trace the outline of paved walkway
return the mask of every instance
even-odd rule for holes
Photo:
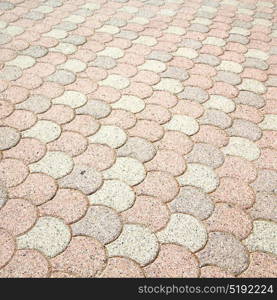
[[[54,0],[0,0],[0,277],[268,277],[277,277],[277,76],[277,3],[273,0]]]

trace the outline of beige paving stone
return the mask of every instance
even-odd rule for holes
[[[40,217],[33,228],[25,234],[17,238],[17,244],[19,249],[35,249],[40,251],[49,257],[53,257],[62,252],[67,246],[70,241],[71,236],[69,228],[60,219],[52,217]]]
[[[163,125],[165,129],[170,130],[180,131],[188,135],[192,135],[196,133],[198,131],[199,127],[198,123],[197,122],[194,118],[182,115],[173,115],[173,116],[169,122]]]
[[[197,163],[188,163],[187,165],[187,169],[184,174],[178,177],[178,181],[182,186],[189,185],[201,188],[206,192],[208,193],[214,191],[218,185],[219,181],[218,177],[211,167],[207,166]]]
[[[129,111],[133,113],[137,113],[141,111],[145,108],[145,104],[143,100],[135,96],[129,95],[123,95],[119,100],[114,103],[111,104],[112,108],[117,109],[121,109]]]
[[[53,104],[62,104],[67,105],[73,108],[77,108],[83,106],[87,101],[87,99],[85,95],[79,92],[75,91],[65,91],[61,96],[54,99],[52,101]]]
[[[242,157],[251,161],[258,159],[260,155],[260,150],[253,142],[248,139],[239,137],[230,137],[228,145],[223,148],[222,149],[223,153],[230,155],[233,155]]]
[[[146,174],[145,169],[142,163],[135,159],[127,157],[118,157],[115,163],[112,167],[108,169],[103,172],[104,179],[118,179],[123,181],[132,186],[137,184],[139,183],[145,178]]]
[[[204,225],[191,215],[183,214],[172,214],[169,222],[165,228],[157,233],[157,236],[160,242],[165,243],[177,243],[184,246],[190,250],[190,251],[194,252],[200,249],[205,245],[207,238],[207,234]]]
[[[88,138],[89,141],[93,143],[105,144],[112,148],[118,148],[123,145],[126,141],[127,140],[127,136],[126,134],[120,127],[107,125],[106,126],[102,125],[98,131],[93,135],[89,137]]]
[[[73,162],[71,157],[63,152],[55,151],[51,151],[53,152],[47,152],[45,156],[39,161],[30,165],[30,168],[31,172],[41,172],[49,175],[56,179],[63,177],[71,171],[73,167]]]
[[[268,221],[260,220],[256,220],[253,224],[253,232],[243,241],[244,243],[250,251],[260,251],[269,252],[276,255],[277,251],[277,244],[276,227],[277,227],[276,223]]]
[[[105,180],[103,184],[100,189],[93,194],[89,196],[89,200],[91,204],[96,205],[104,205],[113,208],[119,212],[123,211],[131,207],[134,203],[135,199],[135,195],[133,189],[125,183],[119,180]]]
[[[36,124],[29,129],[26,130],[22,132],[22,136],[25,137],[36,138],[41,141],[45,143],[51,142],[52,141],[58,138],[61,132],[61,129],[59,125],[51,121],[43,120],[39,120]]]
[[[109,256],[123,256],[128,257],[134,260],[143,266],[154,260],[157,254],[159,249],[159,245],[156,236],[146,227],[140,225],[130,224],[123,225],[123,229],[118,239],[111,243],[106,246]]]

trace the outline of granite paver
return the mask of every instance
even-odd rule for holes
[[[277,97],[277,0],[57,0],[0,0],[0,277],[42,278],[97,277],[276,277],[277,253]]]

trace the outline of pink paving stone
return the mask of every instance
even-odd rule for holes
[[[109,69],[109,74],[118,74],[122,76],[127,78],[130,77],[134,76],[137,72],[137,68],[134,66],[130,64],[124,63],[118,63],[117,66],[110,70]],[[150,84],[152,83],[150,82],[149,82]],[[146,82],[147,84],[147,81]]]
[[[189,59],[182,57],[174,57],[173,59],[168,62],[168,65],[177,67],[187,69],[185,70],[190,69],[194,66],[193,62]]]
[[[125,89],[123,90],[123,94],[132,95],[141,98],[145,98],[149,97],[153,94],[153,90],[151,86],[147,84],[139,82],[132,81],[129,86]]]
[[[173,114],[177,114],[186,115],[191,117],[196,118],[200,117],[204,112],[204,110],[202,106],[198,103],[193,101],[187,100],[183,100],[179,101],[177,105],[176,105],[172,108],[170,110]]]
[[[222,28],[218,29],[211,29],[209,32],[209,36],[221,38],[223,39],[228,37],[230,35],[227,32],[227,30],[225,30]]]
[[[276,256],[267,253],[257,252],[252,252],[254,253],[250,253],[250,262],[248,268],[242,273],[237,277],[246,278],[276,278],[277,274],[277,260]]]
[[[74,119],[75,115],[74,111],[71,107],[64,105],[52,105],[49,110],[48,110],[44,113],[38,115],[38,118],[44,120],[50,120],[55,122],[58,124],[64,124],[69,122]]]
[[[119,91],[112,87],[104,86],[99,86],[96,91],[88,95],[89,99],[93,99],[102,100],[108,103],[112,103],[117,101],[121,96],[121,94]]]
[[[47,63],[51,62],[51,64],[56,65],[64,63],[66,60],[67,59],[65,55],[61,53],[53,52],[49,52],[48,54],[38,59],[40,62],[44,62]]]
[[[266,105],[259,110],[265,114],[277,114],[277,109],[276,100],[267,100],[265,104]]]
[[[170,214],[168,208],[160,200],[153,197],[147,196],[138,196],[136,199],[135,204],[129,209],[121,213],[122,218],[124,223],[131,223],[142,224],[148,227],[153,231],[157,231],[162,229],[166,225],[169,220]]]
[[[145,55],[145,56],[148,55],[151,51],[151,47],[141,44],[133,44],[129,49],[128,47],[128,51],[131,52],[136,53],[134,54]]]
[[[2,48],[4,49],[0,49],[0,61],[4,62],[7,61],[11,60],[17,56],[15,51],[14,50],[6,49]]]
[[[34,32],[30,30],[26,30],[26,31],[18,36],[20,39],[25,40],[29,43],[31,43],[39,39],[40,38],[40,34],[36,32]]]
[[[27,99],[29,95],[29,91],[26,88],[17,86],[11,86],[5,91],[6,97],[8,100],[15,104],[20,103]]]
[[[229,60],[240,64],[244,62],[245,60],[245,56],[243,54],[235,52],[236,51],[225,51],[223,55],[220,56],[220,59],[223,60]]]
[[[118,60],[118,62],[123,63],[130,64],[136,66],[143,64],[145,60],[143,56],[135,53],[130,52],[126,52],[124,56]]]
[[[143,31],[144,27],[142,25],[134,23],[128,23],[126,26],[122,27],[122,30],[126,30],[130,31],[139,32]]]
[[[163,124],[167,122],[171,119],[171,115],[169,111],[165,108],[163,106],[152,104],[147,104],[144,109],[144,110],[136,114],[137,119],[147,120],[151,120],[156,122],[160,124]]]
[[[272,65],[277,64],[277,55],[274,55],[270,56],[267,60],[267,62],[269,65],[274,64]]]
[[[97,144],[91,144],[87,147],[86,151],[79,155],[74,158],[74,163],[76,164],[87,165],[97,170],[101,171],[109,168],[114,164],[115,160],[116,159],[114,150],[109,147],[105,145]]]
[[[96,277],[107,278],[141,278],[145,277],[143,272],[139,264],[126,257],[110,257],[107,262],[107,264],[104,270],[101,274],[96,276]]]
[[[261,154],[259,158],[255,162],[256,167],[259,168],[269,169],[273,169],[277,170],[277,151],[269,148],[265,148],[261,149]]]
[[[150,36],[155,37],[157,38],[162,36],[162,34],[160,30],[152,28],[147,28],[143,30],[142,33],[143,35],[147,35]]]
[[[89,50],[85,49],[77,49],[79,50],[70,56],[72,58],[78,59],[84,62],[88,62],[94,60],[96,58],[96,54],[93,52]]]
[[[8,88],[8,86],[9,86],[7,81],[3,80],[0,79],[0,91],[2,92]]]
[[[266,99],[275,99],[277,92],[277,87],[269,87],[268,86],[267,91],[264,96]]]
[[[94,34],[91,38],[93,41],[106,43],[112,40],[113,38],[111,34],[98,32]]]
[[[169,108],[174,107],[177,103],[178,101],[176,97],[170,93],[165,91],[155,91],[152,95],[152,96],[146,99],[145,98],[145,102],[153,104],[157,104],[166,107],[164,108]]]
[[[8,116],[13,112],[14,108],[12,104],[13,103],[9,103],[11,102],[4,100],[6,101],[0,101],[0,119],[4,118]]]
[[[79,27],[73,31],[72,32],[73,34],[80,35],[86,37],[92,36],[94,33],[94,32],[91,28],[83,26],[81,26]]]
[[[103,69],[95,67],[88,67],[85,72],[90,79],[96,82],[105,79],[108,75],[107,71]],[[100,87],[98,88],[102,88],[104,87]]]
[[[178,176],[185,172],[186,167],[186,163],[183,157],[178,153],[171,150],[159,150],[153,159],[145,164],[145,166],[147,171],[165,171],[170,173],[174,176]]]
[[[21,131],[24,130],[25,130],[31,127],[36,123],[37,119],[36,115],[32,112],[25,110],[15,110],[12,114],[3,120],[2,123],[0,120],[0,126],[1,124],[6,125],[15,128]]]
[[[39,205],[51,199],[55,194],[57,189],[57,185],[52,177],[45,174],[39,173],[31,173],[23,183],[15,187],[9,189],[9,193],[10,197],[15,198],[25,198],[31,201],[34,205]]]
[[[190,74],[195,74],[199,75],[206,74],[208,76],[213,76],[217,73],[214,67],[204,64],[195,64],[193,68],[189,70]]]
[[[204,40],[206,37],[206,35],[202,33],[193,31],[188,31],[184,36],[184,38],[190,39],[194,39],[200,41]]]
[[[28,71],[33,74],[37,75],[41,77],[45,77],[55,72],[55,68],[52,64],[46,63],[36,63],[33,67],[29,68],[29,70]]]
[[[256,142],[257,146],[261,147],[259,148],[267,147],[271,147],[277,150],[277,132],[275,131],[263,131],[263,135],[261,139]]]
[[[254,25],[251,29],[252,32],[258,31],[256,32],[262,32],[266,34],[270,34],[270,28],[269,28],[266,26],[258,25]]]
[[[12,187],[17,185],[24,181],[28,174],[28,168],[22,161],[15,159],[3,159],[0,163],[0,181],[1,181],[8,187]]]
[[[56,47],[54,46],[58,45],[59,41],[57,39],[49,37],[39,37],[41,38],[33,43],[35,45],[37,44],[43,46],[47,48]]]
[[[251,39],[248,45],[248,47],[252,49],[253,48],[255,48],[262,51],[267,51],[269,50],[269,46],[268,42],[259,40],[258,39],[254,40],[256,39],[252,40]]]
[[[76,274],[72,273],[69,273],[61,271],[53,271],[51,274],[51,278],[77,278],[81,277],[81,276],[75,273]]]
[[[160,76],[155,73],[150,71],[146,71],[142,70],[143,71],[139,71],[136,76],[133,77],[134,82],[135,81],[153,85],[159,82],[160,80]]]
[[[11,22],[11,23],[19,19],[19,15],[18,17],[15,13],[9,12],[4,13],[6,14],[1,15],[1,19],[6,22]]]
[[[51,264],[53,269],[67,272],[71,272],[79,274],[83,277],[95,277],[96,273],[100,271],[105,267],[106,261],[106,254],[104,248],[98,241],[93,239],[89,237],[81,236],[73,237],[69,245],[66,250],[57,256],[51,259]]]
[[[161,140],[155,143],[158,149],[166,149],[175,151],[180,153],[181,154],[185,154],[189,153],[192,149],[193,147],[193,143],[190,138],[183,133],[178,131],[166,131],[165,134]]]
[[[20,86],[25,87],[28,89],[35,89],[42,85],[43,82],[41,78],[38,76],[29,72],[28,70],[25,70],[20,78],[15,81],[15,84]]]
[[[39,94],[44,95],[50,98],[54,98],[58,97],[62,95],[64,91],[64,87],[63,86],[53,82],[44,82],[41,86],[33,90],[33,94]]]
[[[198,261],[193,254],[183,247],[178,245],[172,244],[162,244],[158,256],[154,262],[144,268],[145,273],[147,277],[164,278],[174,278],[178,277],[185,278],[194,277],[198,277],[199,272]]]
[[[239,43],[232,42],[228,42],[225,47],[226,50],[231,51],[237,52],[239,53],[243,53],[247,52],[247,47]]]
[[[100,120],[100,123],[104,125],[114,125],[119,127],[123,129],[128,129],[134,126],[137,120],[134,114],[128,111],[122,110],[112,110],[112,111],[109,115],[109,116]]]
[[[117,47],[121,49],[125,49],[130,48],[132,44],[131,41],[119,38],[115,38],[115,39],[108,43],[107,46],[112,47]]]
[[[147,173],[146,177],[143,182],[138,185],[134,187],[135,190],[138,195],[147,195],[155,197],[161,199],[161,201],[166,202],[173,200],[178,193],[179,191],[179,186],[176,180],[173,176],[166,172],[154,171],[152,171]]]
[[[49,215],[54,216],[61,218],[68,224],[72,223],[77,221],[84,216],[87,210],[88,205],[88,201],[86,196],[78,190],[66,189],[59,189],[53,199],[43,204],[39,208],[39,212],[41,216]]]
[[[234,177],[247,182],[251,182],[255,180],[257,173],[253,163],[243,158],[235,156],[231,156],[227,155],[225,158],[224,164],[216,170],[216,173],[221,177],[229,176],[230,177]]]
[[[266,72],[258,69],[252,68],[245,68],[243,72],[241,73],[241,77],[245,78],[249,78],[254,79],[260,81],[265,81],[267,80],[267,76]]]
[[[205,76],[201,75],[191,75],[189,79],[184,82],[185,85],[194,86],[195,86],[199,87],[203,89],[207,89],[211,88],[213,84],[211,80]]]
[[[57,140],[54,141],[50,143],[48,143],[47,148],[48,151],[60,151],[68,154],[71,156],[75,156],[79,155],[85,151],[87,147],[88,143],[88,140],[80,134],[76,132],[66,131],[64,131]]]
[[[156,50],[164,51],[168,52],[172,52],[177,50],[177,45],[176,47],[175,43],[166,41],[160,41],[151,49]]]
[[[159,38],[157,39],[160,41],[164,41],[173,43],[177,43],[181,42],[182,38],[179,36],[175,34],[166,33],[164,34]]]
[[[65,89],[66,90],[70,90],[79,91],[85,94],[86,94],[94,92],[97,88],[98,87],[97,84],[90,79],[86,78],[77,78],[73,83],[66,86]]]
[[[3,267],[11,258],[15,250],[16,246],[15,241],[12,235],[5,230],[1,228],[0,229],[0,267]]]
[[[224,96],[228,98],[232,98],[236,97],[239,93],[238,89],[235,87],[227,83],[221,82],[215,82],[213,86],[208,92],[211,94],[220,95]]]
[[[156,20],[150,20],[149,24],[148,22],[148,27],[149,27],[152,28],[150,27],[156,28],[165,29],[167,28],[167,24],[165,22]]]
[[[92,116],[88,115],[76,115],[74,119],[70,122],[64,125],[63,126],[63,130],[74,131],[78,132],[85,136],[88,136],[93,134],[98,130],[99,126],[99,124]]]
[[[5,229],[9,232],[14,235],[20,235],[24,233],[30,229],[36,221],[37,217],[37,210],[35,206],[28,201],[24,199],[9,199],[5,206],[1,209],[0,214],[0,227]]]
[[[4,152],[4,157],[7,158],[13,158],[21,160],[25,163],[28,164],[33,163],[39,160],[45,155],[46,151],[46,149],[45,144],[38,140],[33,138],[22,138],[16,146]]]
[[[138,120],[135,125],[135,126],[128,130],[128,134],[131,136],[141,137],[153,142],[161,139],[164,134],[164,130],[162,126],[157,123],[158,122],[147,120]]]
[[[220,180],[220,184],[216,191],[211,194],[215,202],[224,202],[239,206],[240,207],[245,208],[249,208],[254,203],[255,199],[255,195],[253,189],[247,184],[239,179],[231,177],[221,177]]]
[[[192,136],[192,140],[195,142],[201,142],[211,144],[218,147],[222,147],[228,144],[229,140],[229,138],[225,131],[218,127],[217,127],[210,125],[201,125],[199,130],[196,134]]]
[[[262,41],[267,43],[271,41],[271,39],[267,34],[260,32],[252,32],[250,36],[251,39],[256,40]]]
[[[229,114],[231,118],[236,119],[244,119],[254,123],[260,123],[263,119],[264,117],[261,111],[263,111],[264,108],[260,110],[252,106],[240,104],[237,104],[236,106],[236,110],[233,112]]]
[[[200,278],[234,278],[235,276],[228,272],[224,270],[219,267],[215,266],[206,266],[201,268],[200,269]]]
[[[211,216],[207,219],[204,222],[208,231],[222,231],[231,233],[239,239],[243,239],[247,237],[250,233],[252,229],[252,220],[250,216],[241,209],[237,207],[224,203],[217,203]],[[240,224],[240,226],[236,225]]]
[[[104,44],[101,43],[101,40],[100,42],[94,41],[88,41],[87,43],[81,46],[81,49],[87,49],[91,51],[96,52],[103,50],[105,48]]]
[[[40,252],[36,250],[32,250],[28,249],[29,250],[17,250],[14,255],[10,261],[4,268],[0,270],[0,277],[3,278],[46,278],[50,271],[50,266],[47,260]]]
[[[209,45],[205,45],[200,49],[200,53],[202,53],[218,56],[222,54],[223,52],[222,48],[218,47],[219,46]]]

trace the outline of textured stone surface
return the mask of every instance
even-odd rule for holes
[[[94,1],[86,0],[31,0],[0,0],[0,277],[38,278],[111,277],[206,277],[219,278],[242,277],[276,277],[277,113],[276,105],[277,81],[277,51],[276,0],[236,0],[133,0]]]

